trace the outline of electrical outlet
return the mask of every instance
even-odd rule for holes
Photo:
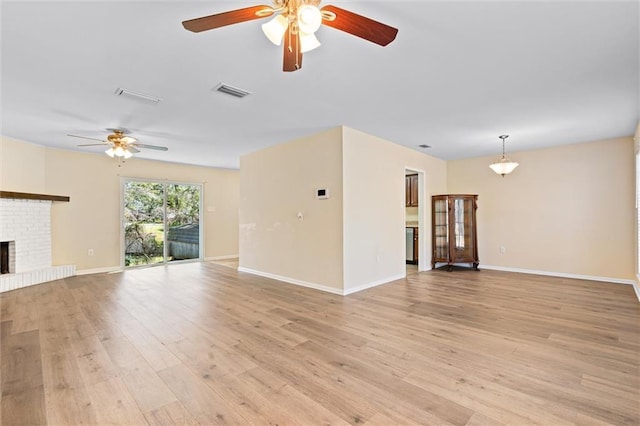
[[[88,253],[87,251],[88,256],[94,256],[94,249],[88,249]]]
[[[499,252],[502,256],[503,255],[506,253],[506,248],[504,246],[500,246],[499,248]]]

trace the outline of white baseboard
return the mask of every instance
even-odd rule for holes
[[[212,261],[223,260],[238,259],[240,255],[236,254],[234,255],[226,255],[222,256],[208,257],[204,258],[205,261]]]
[[[75,274],[76,275],[85,275],[103,273],[117,272],[122,271],[121,267],[119,266],[112,266],[110,267],[103,267],[99,268],[87,269],[77,270]]]
[[[352,288],[348,288],[343,290],[342,294],[346,296],[347,295],[355,293],[364,290],[394,281],[402,279],[406,277],[406,271],[405,273],[399,274],[395,276],[389,277],[371,282],[369,283]]]
[[[531,274],[576,279],[587,280],[620,284],[635,285],[634,280],[615,278],[583,275],[558,272],[554,272],[534,270],[486,265],[479,265],[479,269],[484,269]]]
[[[255,275],[280,281],[322,291],[340,295],[343,295],[343,291],[341,289],[329,287],[322,285],[292,278],[273,274],[255,270],[243,267],[238,267],[238,271],[248,273]]]
[[[394,281],[402,279],[406,277],[405,273],[368,283],[352,288],[344,289],[346,290],[326,286],[292,278],[254,270],[243,267],[238,267],[238,271],[273,279],[296,285],[344,296]]]

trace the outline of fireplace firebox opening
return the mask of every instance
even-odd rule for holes
[[[0,242],[0,274],[6,274],[10,273],[10,259],[9,240],[4,242]]]

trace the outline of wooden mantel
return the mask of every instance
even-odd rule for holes
[[[16,199],[39,200],[58,202],[70,202],[70,196],[62,196],[42,194],[27,193],[6,191],[0,191],[0,198]]]

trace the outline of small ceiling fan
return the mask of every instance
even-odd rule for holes
[[[395,39],[398,29],[338,7],[329,5],[319,8],[320,0],[273,0],[273,6],[260,5],[230,11],[193,19],[181,22],[185,29],[196,33],[238,23],[266,17],[277,14],[272,20],[261,26],[268,39],[277,45],[281,45],[284,39],[283,71],[292,72],[302,68],[302,54],[318,47],[320,43],[315,35],[321,24],[332,27],[385,47]]]
[[[68,136],[101,142],[99,143],[85,144],[77,145],[81,147],[88,146],[109,146],[109,148],[104,152],[111,157],[115,157],[127,159],[131,157],[134,154],[140,152],[138,148],[158,150],[161,151],[168,151],[167,147],[152,145],[138,143],[136,138],[124,135],[129,132],[123,129],[106,129],[112,133],[107,136],[107,140],[103,140],[89,137],[68,134]]]

